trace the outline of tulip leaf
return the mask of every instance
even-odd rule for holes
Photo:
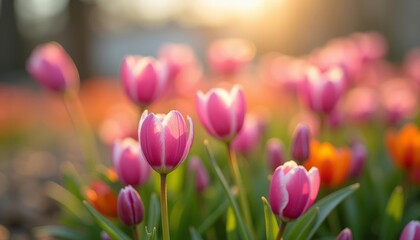
[[[190,229],[190,232],[191,240],[202,240],[202,238],[195,228],[194,227],[190,227],[189,231]]]
[[[235,217],[233,211],[231,207],[229,207],[227,213],[226,227],[227,239],[229,240],[233,240],[238,239],[238,236],[235,234],[237,233],[236,230],[237,227]]]
[[[146,230],[145,232],[149,240],[149,234],[147,231],[147,229],[151,229],[153,230],[151,234],[155,231],[158,226],[160,217],[160,204],[158,199],[155,193],[152,193],[150,197],[149,206],[148,212],[146,216],[147,220]],[[143,236],[143,240],[146,237],[146,236]]]
[[[152,232],[148,232],[148,228],[146,226],[145,229],[146,235],[148,240],[155,240],[156,238],[156,227],[153,228]]]
[[[206,217],[206,218],[202,223],[197,229],[198,234],[202,234],[206,232],[216,221],[218,219],[225,213],[229,203],[228,200],[226,200],[220,204],[214,211],[211,211],[210,215]]]
[[[396,239],[400,223],[402,218],[404,205],[404,201],[403,190],[401,186],[397,186],[392,193],[388,201],[384,215],[383,221],[381,226],[380,239]]]
[[[271,208],[266,198],[264,197],[261,198],[264,206],[265,223],[266,229],[266,239],[269,240],[275,239],[276,235],[278,234],[279,228],[278,223],[275,216],[272,212]]]
[[[236,219],[241,235],[243,239],[250,239],[249,233],[248,232],[246,228],[238,206],[231,192],[227,182],[219,166],[218,166],[213,154],[210,150],[207,139],[204,142],[206,149],[208,155],[210,159],[212,168],[216,175],[219,181],[223,187],[223,189],[229,201]]]
[[[83,202],[87,209],[91,214],[94,218],[98,225],[113,239],[126,240],[130,240],[130,238],[116,226],[111,222],[101,215],[95,208],[91,206],[88,202],[85,201]]]
[[[78,232],[74,230],[59,226],[44,226],[42,227],[38,227],[34,229],[34,232],[37,239],[39,238],[40,239],[44,237],[45,236],[52,237],[56,237],[62,239],[73,240],[86,239],[86,236],[85,236]]]
[[[314,206],[305,214],[298,219],[300,220],[296,222],[294,227],[287,233],[288,237],[284,239],[308,239],[308,236],[315,223],[315,221],[317,218],[319,210],[319,206]]]
[[[80,184],[80,178],[78,175],[77,171],[74,166],[71,162],[65,162],[65,163],[61,165],[62,176],[63,180],[63,184],[68,191],[70,192],[81,201],[84,199],[84,198],[80,190],[82,188]]]
[[[303,239],[312,239],[314,235],[322,223],[336,206],[353,193],[361,186],[357,183],[339,190],[326,196],[314,204],[312,208],[318,208],[318,213],[316,214],[316,218],[314,222],[310,221],[311,217],[307,215],[313,215],[315,210],[310,210],[302,216],[295,221],[288,224],[285,231],[284,239],[292,239],[296,240]],[[300,233],[301,229],[308,229],[311,230],[307,233]],[[298,235],[290,235],[298,233]],[[301,236],[301,238],[297,237]],[[313,226],[306,226],[311,225]]]

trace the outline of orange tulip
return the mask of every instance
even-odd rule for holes
[[[387,131],[386,139],[388,150],[395,164],[400,167],[411,172],[416,170],[420,170],[420,132],[414,124],[408,124],[403,127],[403,129],[398,133],[393,130]]]
[[[321,180],[321,185],[327,187],[335,187],[339,185],[344,182],[347,178],[350,169],[351,155],[351,151],[347,148],[343,148],[339,149],[335,148],[332,144],[328,142],[320,143],[316,140],[312,140],[310,146],[310,154],[309,159],[304,165],[306,169],[310,169],[312,167],[317,167],[319,171]]]
[[[118,216],[117,211],[117,196],[108,185],[100,181],[93,181],[88,189],[85,190],[85,195],[89,203],[93,205],[96,210],[105,216],[110,217],[116,218]]]

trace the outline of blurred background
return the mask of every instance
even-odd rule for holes
[[[412,0],[252,0],[77,0],[0,0],[0,239],[31,239],[31,227],[54,223],[58,208],[44,193],[44,183],[51,180],[60,182],[59,171],[61,163],[67,161],[78,162],[81,158],[78,147],[62,102],[55,95],[44,91],[30,78],[25,69],[26,60],[36,45],[51,41],[59,42],[74,60],[84,84],[79,95],[96,130],[110,112],[107,108],[113,104],[122,103],[127,104],[128,100],[119,88],[119,70],[123,57],[128,54],[156,55],[164,43],[185,43],[193,48],[200,62],[205,62],[207,48],[213,40],[224,37],[238,37],[252,41],[256,48],[256,58],[272,51],[294,56],[303,56],[324,45],[333,38],[348,36],[355,32],[375,31],[381,33],[388,43],[387,60],[399,65],[409,50],[420,45],[420,1]],[[110,155],[108,151],[103,151],[102,156]],[[96,81],[100,80],[102,84],[92,84]],[[204,65],[204,73],[208,71]]]

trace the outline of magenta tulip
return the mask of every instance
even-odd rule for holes
[[[176,78],[180,72],[191,67],[196,65],[196,59],[193,51],[189,45],[181,44],[166,44],[160,49],[159,54],[159,59],[160,59],[167,64],[169,73],[169,79],[172,80]]]
[[[121,78],[125,92],[134,103],[139,104],[146,105],[150,104],[158,98],[163,93],[168,76],[168,70],[166,65],[159,61],[151,57],[133,56],[126,56],[122,62],[121,71]]]
[[[140,152],[154,170],[161,174],[166,174],[172,171],[180,164],[184,161],[191,147],[193,140],[193,126],[191,118],[187,116],[189,123],[189,134],[187,131],[186,123],[182,115],[177,111],[173,110],[166,114],[156,114],[150,113],[150,115],[146,109],[142,115],[139,124],[139,130]]]
[[[209,183],[209,177],[207,172],[201,161],[198,157],[194,156],[193,158],[192,156],[188,164],[188,169],[189,167],[190,172],[194,173],[195,175],[196,188],[198,192],[202,192],[208,187]]]
[[[265,127],[263,121],[257,118],[256,116],[250,115],[245,118],[243,126],[240,132],[235,138],[232,143],[232,148],[238,152],[244,154],[250,153],[257,147],[259,142],[262,137]]]
[[[412,220],[406,225],[402,232],[400,236],[400,240],[415,240],[420,239],[420,222]]]
[[[352,233],[350,229],[348,228],[346,228],[342,230],[337,237],[336,240],[352,240]]]
[[[310,132],[309,127],[305,124],[299,124],[296,128],[294,133],[293,136],[291,148],[291,153],[292,159],[296,161],[298,164],[302,164],[306,161],[308,160],[310,151]]]
[[[349,175],[352,177],[358,177],[361,173],[363,169],[366,160],[367,154],[367,150],[365,146],[360,143],[356,143],[352,146],[351,151],[352,151],[351,158],[351,163]]]
[[[79,76],[78,71],[72,59],[71,58],[62,47],[62,46],[55,42],[49,42],[35,48],[32,53],[27,62],[27,70],[32,77],[40,84],[44,87],[53,91],[60,92],[73,88],[74,89],[78,88],[79,84]]]
[[[144,208],[143,203],[140,196],[135,189],[131,186],[127,186],[120,190],[118,197],[117,204],[118,216],[122,223],[126,225],[131,226],[138,224],[143,220],[144,214]]]
[[[123,184],[137,186],[146,183],[149,178],[151,173],[151,169],[148,163],[140,154],[140,147],[137,141],[131,138],[126,138],[122,141],[118,140],[116,141],[113,148],[113,164],[116,171],[119,179]]]
[[[312,168],[308,171],[303,166],[299,166],[293,161],[289,161],[276,169],[272,177],[270,185],[269,200],[272,210],[275,215],[279,216],[282,221],[288,221],[293,220],[304,214],[312,205],[316,198],[319,190],[320,182],[320,176],[317,168]]]
[[[223,89],[218,88],[210,90],[206,95],[200,91],[197,93],[196,102],[196,106],[199,118],[201,122],[209,134],[218,139],[223,141],[230,142],[239,132],[242,128],[246,110],[245,98],[242,90],[239,85],[235,85],[230,92],[230,93]]]
[[[276,168],[285,163],[284,149],[283,144],[280,139],[274,138],[272,138],[267,141],[266,151],[266,155],[269,166],[271,171],[274,171]]]

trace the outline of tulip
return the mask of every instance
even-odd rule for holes
[[[172,171],[180,164],[184,161],[191,147],[193,140],[193,126],[191,118],[188,116],[187,118],[189,122],[189,132],[187,135],[187,129],[185,121],[182,115],[177,111],[173,110],[166,114],[156,114],[150,113],[150,115],[146,109],[142,115],[139,124],[139,129],[138,133],[140,145],[140,153],[142,157],[146,159],[150,166],[157,172],[162,174],[166,174]]]
[[[308,172],[303,166],[299,166],[293,161],[288,161],[274,171],[270,185],[269,196],[269,200],[272,210],[275,215],[279,216],[281,220],[286,222],[297,218],[304,214],[313,204],[318,194],[320,183],[320,176],[317,168],[311,168]]]
[[[196,63],[196,59],[193,51],[189,45],[183,44],[165,44],[159,51],[159,59],[160,59],[167,64],[169,73],[169,79],[172,80],[176,78],[180,72],[181,72],[185,69],[195,65]]]
[[[352,146],[351,151],[352,151],[351,158],[350,173],[348,174],[352,177],[358,177],[362,171],[366,160],[367,154],[367,150],[365,146],[360,143],[356,143]]]
[[[189,171],[195,174],[195,176],[196,188],[198,192],[202,192],[208,187],[209,183],[209,177],[207,171],[198,157],[194,156],[195,157],[191,157],[191,158],[188,165]]]
[[[321,181],[322,186],[333,188],[336,187],[342,183],[346,180],[350,170],[351,153],[348,148],[336,149],[332,144],[328,142],[322,143],[317,142],[316,140],[311,140],[310,155],[308,161],[304,163],[305,168],[309,169],[316,166],[319,170]]]
[[[402,232],[400,236],[400,240],[415,240],[420,239],[420,222],[418,221],[412,220],[406,225]]]
[[[298,164],[302,164],[309,158],[310,148],[310,132],[308,126],[305,124],[299,124],[296,128],[294,133],[293,136],[291,148],[291,153],[292,159],[296,161]]]
[[[242,90],[239,85],[235,85],[230,92],[230,93],[223,89],[218,88],[210,90],[206,95],[200,91],[197,93],[196,102],[196,106],[199,118],[201,122],[209,134],[218,139],[229,143],[239,132],[242,128],[244,120],[246,108],[245,98]]]
[[[259,142],[262,137],[263,133],[265,127],[263,122],[255,116],[250,115],[246,117],[242,128],[238,135],[235,138],[232,143],[232,148],[238,152],[244,154],[250,153],[257,147]]]
[[[137,141],[131,138],[126,138],[121,141],[119,139],[115,142],[113,150],[113,164],[116,171],[119,179],[123,184],[137,186],[146,183],[149,178],[151,173],[151,169],[147,161],[140,154],[140,147]]]
[[[344,228],[346,229],[343,229],[337,237],[336,240],[352,240],[352,233],[350,229],[348,228]]]
[[[358,87],[349,91],[346,95],[345,102],[344,106],[346,110],[346,112],[349,116],[354,122],[361,122],[361,123],[370,121],[374,117],[375,111],[379,108],[378,103],[379,103],[377,94],[375,90],[370,88],[364,87]]]
[[[207,52],[207,58],[209,65],[213,71],[223,74],[232,74],[237,72],[249,63],[253,58],[255,54],[255,46],[251,43],[247,41],[240,39],[221,39],[212,43],[209,48]]]
[[[388,150],[395,164],[399,167],[409,172],[414,171],[420,169],[420,133],[418,129],[414,124],[408,124],[403,127],[399,133],[397,133],[393,130],[389,130],[386,135],[387,145]]]
[[[301,89],[301,95],[305,104],[311,109],[316,112],[321,113],[330,113],[333,109],[338,101],[344,90],[345,84],[344,74],[342,69],[338,67],[331,68],[330,70],[323,72],[320,71],[320,69],[313,67],[309,67],[307,73],[307,78],[302,82]]]
[[[101,234],[101,240],[111,240],[110,236],[104,231],[102,231]]]
[[[79,85],[79,76],[78,71],[73,61],[60,44],[53,42],[49,42],[35,48],[28,60],[26,65],[28,73],[40,84],[46,88],[56,92],[62,92],[71,89],[76,89]]]
[[[99,181],[93,181],[90,186],[85,192],[86,197],[89,203],[91,203],[96,210],[105,216],[112,217],[118,217],[117,210],[117,197],[110,187],[104,183]]]
[[[271,171],[274,171],[276,168],[285,163],[285,160],[283,144],[280,139],[274,138],[272,138],[267,141],[266,151],[266,155],[268,163],[270,167]]]
[[[126,225],[131,226],[139,224],[143,220],[144,214],[144,208],[142,200],[140,196],[135,189],[131,186],[127,186],[120,190],[118,197],[118,216],[122,223]]]
[[[150,57],[132,56],[126,56],[123,60],[120,74],[124,89],[129,98],[136,104],[145,105],[149,105],[161,95],[165,87],[168,76],[167,66],[160,61],[157,60]]]

